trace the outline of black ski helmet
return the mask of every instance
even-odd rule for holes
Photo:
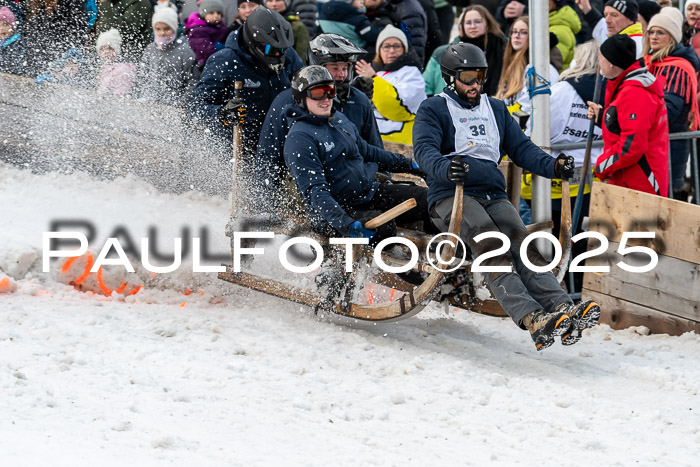
[[[297,71],[294,75],[291,82],[291,87],[294,103],[299,107],[306,110],[306,104],[307,90],[322,85],[334,85],[335,83],[331,74],[325,67],[318,65],[309,65]]]
[[[349,84],[352,80],[354,75],[354,65],[359,59],[359,58],[368,51],[357,46],[346,38],[337,34],[325,33],[320,35],[310,41],[307,53],[307,63],[310,65],[322,65],[326,63],[341,62],[345,62],[350,63],[347,79],[341,83],[336,83],[337,93],[338,99],[342,102],[347,98],[350,86]]]
[[[454,83],[458,71],[467,70],[483,70],[486,74],[488,70],[488,64],[484,52],[475,45],[467,43],[459,43],[448,46],[443,55],[441,61],[440,66],[443,78],[448,86],[452,87]]]
[[[242,28],[243,38],[249,50],[259,63],[266,65],[270,70],[279,74],[284,65],[286,50],[294,45],[294,39],[291,24],[275,11],[262,7],[258,7],[249,15]]]

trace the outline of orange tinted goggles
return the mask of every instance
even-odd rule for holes
[[[334,85],[322,85],[307,90],[307,96],[313,100],[322,100],[326,98],[332,99],[336,97],[336,89]]]

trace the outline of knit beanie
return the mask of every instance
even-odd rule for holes
[[[218,12],[223,14],[224,8],[223,3],[219,0],[203,0],[199,5],[199,13],[203,18],[207,13]]]
[[[0,10],[0,22],[4,22],[10,25],[14,30],[14,28],[16,24],[16,18],[12,11],[7,7],[1,7]]]
[[[376,53],[379,54],[380,49],[381,45],[386,39],[391,38],[395,38],[399,40],[403,45],[406,52],[408,51],[408,44],[406,36],[403,31],[390,24],[389,24],[380,32],[377,38],[376,43]]]
[[[96,44],[96,48],[98,52],[103,47],[107,46],[113,49],[120,56],[121,52],[122,39],[118,29],[112,28],[105,32],[104,32],[98,36]]]
[[[608,60],[611,64],[616,66],[625,70],[637,61],[636,54],[636,42],[626,34],[616,34],[611,36],[600,45],[600,52],[603,57]]]
[[[688,6],[694,4],[700,5],[700,0],[686,0],[684,6],[685,10],[687,11]]]
[[[609,6],[617,10],[626,17],[632,21],[636,23],[639,8],[636,0],[610,0],[606,2],[605,7]]]
[[[153,14],[152,19],[152,26],[155,27],[156,23],[160,22],[165,24],[175,31],[179,30],[178,29],[178,15],[176,10],[172,8],[166,7],[160,9]]]
[[[652,17],[660,12],[661,8],[655,1],[651,0],[645,0],[640,2],[639,3],[639,15],[643,17],[648,24]],[[694,0],[699,4],[700,4],[700,0]]]
[[[252,3],[256,3],[260,5],[263,5],[263,0],[239,0],[238,3],[239,7],[242,3],[246,3],[248,2]]]
[[[676,43],[680,43],[682,38],[682,33],[683,15],[677,8],[671,7],[663,7],[659,13],[652,17],[649,22],[647,30],[651,29],[653,27],[659,27],[667,31],[675,39]]]

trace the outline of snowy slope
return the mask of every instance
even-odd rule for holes
[[[700,444],[700,336],[646,336],[643,328],[615,332],[603,324],[588,332],[580,343],[568,349],[558,345],[538,354],[528,335],[509,322],[453,309],[449,315],[433,306],[407,322],[381,325],[340,325],[317,319],[308,309],[218,281],[213,273],[192,273],[187,263],[177,272],[152,278],[138,271],[147,288],[130,297],[109,297],[74,290],[57,279],[56,271],[41,273],[41,234],[55,218],[89,219],[97,226],[97,248],[118,224],[126,226],[135,239],[157,224],[163,252],[184,226],[210,228],[212,252],[226,253],[229,241],[223,234],[229,202],[192,193],[180,195],[161,194],[139,180],[93,181],[82,175],[37,175],[0,165],[0,275],[11,275],[18,290],[0,295],[0,465],[243,465],[696,465]]]

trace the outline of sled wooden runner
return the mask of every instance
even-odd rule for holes
[[[439,287],[444,279],[443,273],[437,270],[432,270],[426,279],[418,286],[411,290],[404,291],[404,295],[396,300],[385,303],[364,305],[355,303],[344,306],[340,303],[336,303],[332,311],[337,314],[346,316],[361,320],[376,321],[390,321],[408,318],[420,312],[439,291]],[[236,273],[228,265],[226,271],[220,273],[218,278],[265,293],[309,306],[317,306],[325,299],[321,294],[277,280],[260,277],[252,274],[242,272]],[[463,194],[463,189],[460,184],[456,189],[453,209],[448,232],[455,235],[459,236],[461,225]],[[410,200],[402,208],[392,213],[394,217],[399,216],[401,210],[412,204]],[[446,252],[448,256],[454,254],[454,249],[448,247]]]

